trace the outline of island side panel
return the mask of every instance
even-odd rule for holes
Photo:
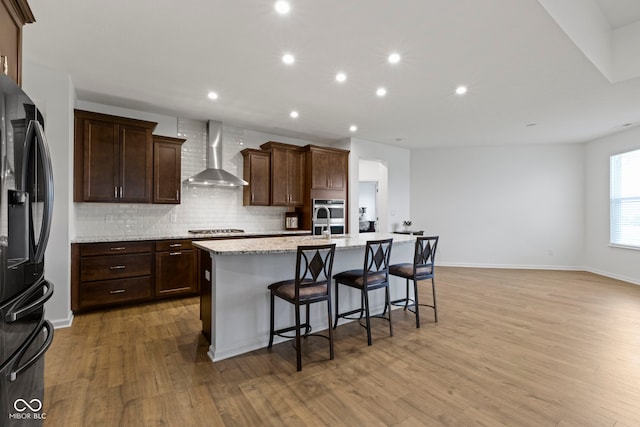
[[[269,333],[270,299],[267,287],[270,283],[293,278],[295,271],[295,253],[277,253],[270,254],[212,255],[212,277],[211,287],[212,301],[211,336],[209,356],[212,360],[217,361],[268,346]],[[344,270],[363,268],[364,248],[336,250],[333,270],[334,274]],[[292,305],[276,298],[275,309],[276,328],[294,325],[294,313]],[[310,314],[312,327],[315,332],[327,329],[326,303],[312,304]],[[356,290],[342,286],[340,290],[340,310],[344,311],[358,307],[360,303],[360,293]],[[391,258],[392,263],[407,262],[413,258],[413,245],[405,242],[393,246]],[[384,290],[377,290],[372,293],[370,301],[373,313],[382,311],[384,304]],[[404,295],[405,285],[403,280],[391,276],[391,299],[399,298]],[[283,341],[283,338],[276,337],[275,343]],[[331,292],[335,292],[334,283]]]

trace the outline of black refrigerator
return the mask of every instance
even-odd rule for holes
[[[46,406],[43,400],[44,388],[44,354],[51,344],[53,337],[53,328],[50,322],[44,319],[44,305],[53,295],[53,285],[44,277],[44,255],[50,233],[53,204],[53,178],[49,151],[44,133],[44,121],[31,99],[7,76],[0,74],[0,138],[1,142],[0,163],[0,426],[40,426],[46,416]]]

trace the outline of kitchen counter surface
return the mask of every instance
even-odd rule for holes
[[[415,240],[415,236],[384,233],[366,233],[364,234],[358,234],[334,235],[330,240],[320,236],[295,236],[279,237],[267,239],[251,239],[231,240],[209,241],[194,241],[194,246],[207,251],[214,255],[268,254],[296,252],[298,245],[315,245],[329,243],[336,243],[336,250],[357,248],[366,246],[367,240],[373,240],[393,238],[394,242],[407,242]]]
[[[159,240],[199,239],[223,239],[236,238],[245,240],[247,238],[277,236],[301,236],[310,235],[311,230],[272,230],[270,231],[257,231],[236,233],[218,233],[214,234],[206,233],[200,234],[185,232],[170,236],[164,235],[118,235],[94,237],[89,236],[85,237],[78,237],[72,240],[71,243],[100,243],[109,242],[132,241]]]

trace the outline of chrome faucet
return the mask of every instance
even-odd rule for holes
[[[315,229],[318,213],[321,210],[325,210],[327,215],[326,221],[326,225],[321,225],[321,235],[327,236],[325,237],[329,239],[331,234],[330,229],[330,211],[328,207],[324,206],[321,206],[314,209],[313,220],[313,225]],[[315,235],[315,231],[314,229],[314,233]]]

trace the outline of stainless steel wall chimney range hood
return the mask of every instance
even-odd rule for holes
[[[247,182],[222,169],[222,122],[210,120],[207,124],[207,168],[201,172],[185,180],[184,183],[188,185],[228,187],[238,187],[248,185]]]

